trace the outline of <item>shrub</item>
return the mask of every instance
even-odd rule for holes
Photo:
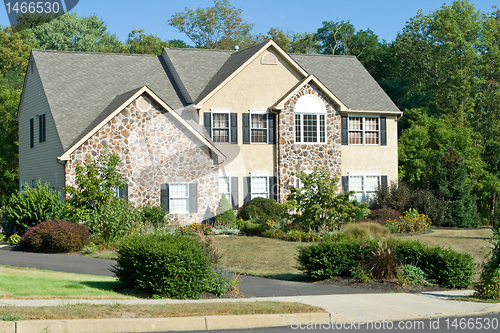
[[[300,171],[296,174],[303,185],[303,188],[292,187],[288,196],[287,207],[294,224],[303,230],[313,230],[317,231],[321,229],[331,231],[338,228],[339,222],[350,222],[357,218],[364,217],[369,213],[368,206],[366,203],[361,204],[356,201],[351,201],[350,197],[354,192],[349,193],[339,192],[337,190],[339,179],[332,176],[330,170],[326,168],[316,169],[309,174]]]
[[[129,203],[122,199],[116,197],[100,205],[94,211],[84,222],[91,232],[96,243],[109,242],[113,242],[127,235],[131,229],[134,216],[132,207]]]
[[[9,237],[7,241],[9,245],[16,245],[20,242],[21,238],[17,233],[15,233]]]
[[[367,268],[367,267],[360,264],[352,269],[351,270],[351,277],[360,281],[360,282],[365,283],[370,282],[372,279],[372,274],[371,270]]]
[[[427,274],[420,268],[414,265],[410,264],[405,264],[398,267],[397,278],[399,285],[433,285],[427,279]]]
[[[299,263],[298,268],[305,272],[308,276],[316,279],[329,278],[336,276],[345,276],[349,275],[351,270],[355,268],[360,263],[367,262],[374,244],[366,244],[359,241],[353,241],[344,240],[336,242],[323,242],[309,246],[299,247],[297,259]]]
[[[389,207],[398,211],[403,211],[408,209],[412,198],[412,192],[406,183],[400,182],[399,183],[391,182],[390,187],[380,187],[376,190],[375,195],[372,201],[372,208],[377,209]]]
[[[267,231],[271,229],[271,226],[264,220],[257,218],[253,218],[251,219],[243,222],[240,230],[248,235],[261,235]]]
[[[399,221],[395,219],[393,220],[388,220],[386,226],[394,233],[422,232],[430,228],[431,222],[428,216],[423,214],[419,214],[415,209],[410,208],[405,214],[404,216],[400,217]]]
[[[497,300],[500,299],[500,232],[495,228],[491,242],[493,243],[494,247],[491,252],[491,256],[487,262],[483,265],[481,275],[479,280],[475,287],[475,296],[486,299],[493,299]]]
[[[447,288],[465,288],[470,286],[474,272],[475,266],[473,259],[469,254],[459,253],[452,250],[439,247],[432,248],[418,241],[399,241],[396,247],[390,249],[396,254],[402,264],[413,263],[424,271],[430,279]],[[312,278],[327,278],[346,275],[360,264],[364,265],[371,260],[372,254],[379,247],[376,240],[342,240],[335,242],[327,240],[315,245],[300,247],[297,259],[299,263],[299,268]]]
[[[427,215],[432,222],[435,226],[439,226],[444,225],[446,217],[447,205],[447,201],[433,194],[430,190],[426,190],[418,189],[413,192],[413,194],[410,206],[418,211]]]
[[[216,211],[215,224],[216,227],[220,227],[220,226],[228,228],[238,228],[239,226],[238,221],[235,215],[231,205],[225,195],[224,193],[220,200]]]
[[[59,192],[50,189],[47,183],[42,187],[40,180],[32,190],[26,183],[22,192],[17,192],[10,197],[7,207],[5,208],[4,217],[6,221],[5,226],[5,233],[11,235],[15,232],[22,235],[28,229],[43,221],[58,219],[62,210],[62,204],[60,198]]]
[[[277,200],[258,197],[251,200],[247,202],[239,208],[238,212],[237,217],[246,221],[252,218],[256,218],[267,221],[270,220],[278,221],[282,220],[283,216],[283,206],[276,201]]]
[[[222,266],[223,267],[212,267],[211,272],[210,280],[208,284],[207,291],[212,293],[219,297],[225,295],[229,291],[237,289],[239,275],[233,272],[226,267]]]
[[[62,253],[78,251],[82,249],[86,245],[90,243],[90,233],[87,227],[78,223],[63,221],[45,221],[30,229],[23,235],[19,244],[22,248],[29,251],[51,253]]]
[[[390,235],[390,230],[383,226],[379,224],[371,222],[358,222],[354,223],[349,223],[343,227],[342,233],[352,235],[352,238],[355,239],[370,238],[385,237]]]
[[[402,215],[401,211],[388,207],[384,207],[382,208],[372,209],[370,213],[367,217],[367,218],[373,222],[378,223],[382,225],[386,224],[387,220],[392,219],[398,219]]]
[[[0,233],[0,242],[1,242],[5,241],[6,237],[5,235]]]
[[[169,234],[162,232],[155,232],[145,235],[132,234],[120,242],[117,251],[117,264],[113,270],[124,288],[138,287],[149,293],[162,297],[182,299],[187,298],[199,298],[200,293],[207,289],[210,275],[210,264],[208,258],[203,254],[201,245],[195,237],[176,234]]]
[[[136,210],[134,215],[135,221],[143,224],[144,225],[149,225],[156,229],[163,229],[168,225],[169,221],[167,213],[161,206],[153,206],[148,203],[147,204],[137,209]]]
[[[447,288],[466,288],[471,285],[473,276],[475,271],[475,264],[473,259],[468,253],[459,253],[448,248],[436,247],[430,247],[418,241],[400,241],[395,251],[403,263],[416,263],[416,266],[421,268],[428,276],[431,279],[435,281],[440,285]]]

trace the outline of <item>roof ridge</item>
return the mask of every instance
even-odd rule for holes
[[[152,54],[148,54],[120,53],[116,53],[98,52],[80,51],[76,51],[56,50],[48,50],[36,49],[32,49],[33,52],[37,52],[58,53],[62,53],[79,54],[100,55],[113,55],[134,56],[142,56],[153,57],[157,57],[160,55]]]
[[[215,52],[213,51],[220,52],[226,52],[233,53],[236,51],[232,50],[227,50],[213,49],[195,48],[175,48],[177,47],[169,48],[165,47],[164,50],[173,50],[192,51],[210,51]]]
[[[286,53],[289,54],[291,57],[292,55],[307,56],[325,57],[340,57],[353,58],[357,58],[357,56],[351,55],[340,55],[322,54],[315,54],[297,53]]]

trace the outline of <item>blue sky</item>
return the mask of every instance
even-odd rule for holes
[[[230,0],[232,5],[243,10],[242,15],[243,19],[254,24],[253,34],[266,33],[271,27],[278,27],[285,31],[296,32],[313,32],[322,26],[322,21],[329,20],[338,21],[342,20],[351,22],[357,30],[370,28],[381,38],[391,42],[403,28],[408,20],[417,14],[419,8],[426,14],[439,8],[444,3],[449,4],[453,1],[427,0],[385,0],[381,1],[371,0],[308,0]],[[191,44],[185,35],[180,33],[174,28],[168,25],[167,21],[175,12],[184,11],[185,7],[192,9],[200,7],[205,8],[213,5],[213,0],[80,0],[78,4],[74,9],[79,16],[87,16],[94,13],[106,23],[110,32],[116,34],[120,40],[125,41],[129,33],[134,27],[138,29],[142,28],[149,34],[156,34],[162,39],[181,39]],[[499,2],[496,0],[469,0],[479,10],[489,13],[493,11],[492,6]],[[5,26],[10,24],[5,10],[0,9],[0,25]]]

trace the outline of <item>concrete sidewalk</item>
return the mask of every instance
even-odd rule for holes
[[[164,304],[230,302],[258,302],[266,301],[295,302],[317,306],[324,309],[325,313],[307,314],[249,315],[243,316],[210,316],[171,318],[133,318],[82,320],[63,320],[0,322],[0,332],[10,333],[39,332],[63,333],[96,332],[148,332],[251,328],[262,327],[289,326],[293,324],[312,322],[345,321],[354,322],[373,321],[388,321],[435,318],[440,317],[479,315],[493,313],[500,313],[500,304],[464,302],[448,300],[449,297],[470,295],[473,291],[447,291],[441,292],[412,294],[408,293],[323,295],[276,297],[264,297],[240,299],[167,300],[32,300],[0,299],[0,306],[54,306],[79,303],[96,304],[116,303],[123,304]]]

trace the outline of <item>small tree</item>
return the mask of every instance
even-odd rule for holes
[[[126,180],[118,168],[120,161],[118,156],[110,153],[107,148],[103,154],[95,158],[87,156],[83,164],[75,166],[75,181],[76,187],[66,186],[65,190],[69,195],[66,201],[65,213],[64,214],[66,219],[77,222],[83,221],[94,236],[94,240],[98,242],[102,241],[107,242],[113,241],[125,235],[131,228],[133,216],[133,210],[130,204],[116,195],[117,189],[123,189],[126,185]]]
[[[222,196],[219,202],[216,212],[215,223],[216,221],[217,226],[222,226],[232,228],[237,228],[238,226],[237,220],[231,205],[225,195],[226,194],[222,194]]]
[[[349,199],[353,192],[348,193],[338,192],[338,178],[331,175],[328,169],[324,168],[315,170],[309,174],[300,171],[295,174],[301,181],[303,187],[291,187],[287,205],[291,212],[290,216],[296,225],[299,225],[303,229],[309,229],[317,230],[321,228],[328,230],[332,230],[338,227],[339,222],[350,222],[356,218],[362,210],[367,210],[367,203],[360,204]]]

